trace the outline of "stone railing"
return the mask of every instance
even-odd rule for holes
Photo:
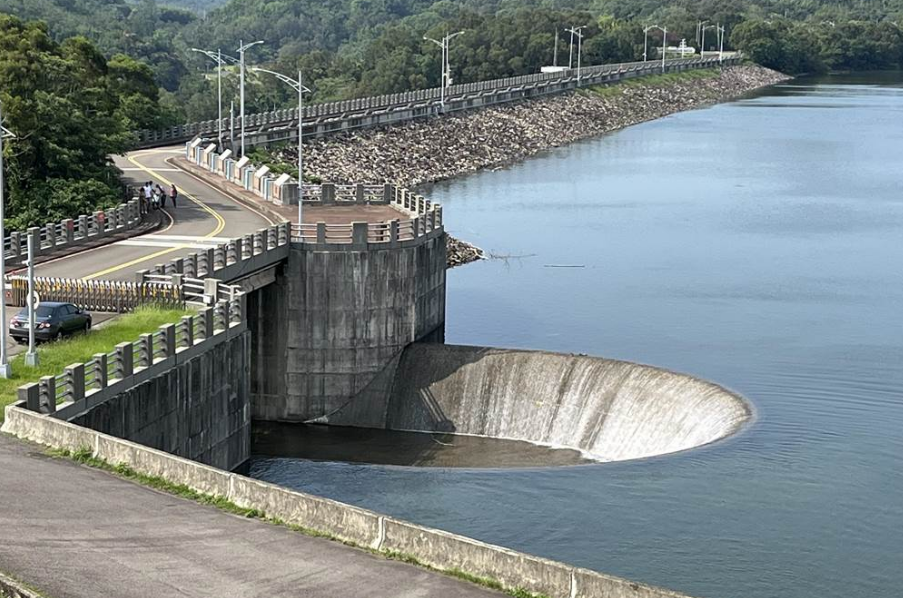
[[[219,245],[156,265],[152,268],[141,270],[136,273],[136,283],[145,283],[149,280],[156,280],[155,276],[163,275],[167,276],[174,275],[190,278],[215,278],[229,282],[244,274],[252,273],[286,258],[288,254],[289,240],[289,223],[280,223],[230,240]]]
[[[571,69],[555,73],[541,73],[449,86],[446,96],[446,112],[564,91],[582,85],[606,83],[643,74],[654,74],[662,71],[662,63],[659,59],[646,62],[632,62],[583,67],[579,70]],[[439,108],[440,87],[407,92],[310,105],[304,108],[305,127],[311,135],[319,135],[435,114]],[[139,147],[150,147],[184,142],[197,136],[215,135],[219,129],[217,119],[175,126],[157,131],[146,130],[137,132]],[[286,109],[247,115],[246,124],[249,133],[287,125],[298,120],[297,109]],[[715,57],[666,60],[664,67],[667,71],[714,67],[733,64],[740,60],[740,55],[731,55],[722,61]],[[224,118],[223,131],[227,130],[229,122]]]
[[[82,215],[74,219],[66,219],[59,222],[53,222],[40,227],[32,227],[25,232],[13,231],[4,240],[4,251],[8,263],[17,263],[25,260],[27,256],[27,245],[29,236],[34,237],[35,256],[41,256],[63,246],[69,247],[91,241],[112,233],[132,228],[141,223],[140,203],[136,198],[117,207],[104,211],[97,211],[90,215]]]
[[[303,185],[301,189],[302,202],[306,205],[389,205],[404,217],[383,222],[316,223],[291,225],[291,238],[293,242],[319,245],[352,245],[359,247],[375,243],[396,244],[443,231],[442,206],[409,190],[390,184],[375,184],[338,185],[325,183],[317,185]],[[235,186],[236,191],[242,190],[250,192],[262,201],[276,205],[297,205],[299,195],[297,181],[285,175],[274,177],[266,166],[257,168],[246,158],[236,161],[231,158],[231,152],[217,153],[214,143],[203,147],[199,139],[186,145],[186,159]]]
[[[87,363],[76,363],[66,367],[62,374],[42,377],[39,382],[22,385],[18,389],[18,397],[26,409],[49,414],[61,419],[68,419],[172,368],[183,353],[203,351],[230,337],[229,332],[236,328],[246,329],[244,294],[239,288],[222,284],[216,279],[201,280],[174,277],[167,280],[159,278],[154,283],[179,288],[171,290],[171,294],[183,297],[191,304],[201,306],[197,314],[185,316],[177,323],[163,325],[155,332],[141,335],[139,341],[119,343],[113,352],[96,354]]]

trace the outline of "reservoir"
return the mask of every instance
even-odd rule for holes
[[[274,441],[256,443],[253,476],[508,547],[701,596],[736,598],[872,598],[897,596],[903,583],[903,176],[903,72],[798,79],[733,102],[679,114],[551,152],[515,166],[437,185],[427,194],[443,204],[447,230],[491,253],[493,258],[448,272],[447,342],[590,354],[652,364],[715,381],[749,398],[756,419],[732,437],[698,449],[642,460],[588,465],[576,455],[563,455],[554,466],[532,465],[533,454],[512,457],[518,448],[468,441],[459,447],[463,455],[498,450],[500,457],[482,467],[454,467],[454,456],[417,461],[403,451],[423,451],[424,439],[406,437],[394,450],[392,439],[319,434],[302,447],[282,452]],[[362,443],[380,465],[350,461],[340,450],[345,441]],[[318,446],[332,445],[331,461],[311,460]],[[454,444],[455,438],[442,436],[437,443]]]

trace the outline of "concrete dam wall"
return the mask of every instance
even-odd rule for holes
[[[403,352],[386,409],[385,428],[400,430],[439,431],[513,439],[582,450],[587,456],[602,461],[616,461],[665,454],[700,446],[730,435],[752,416],[751,408],[743,398],[715,384],[686,375],[649,366],[601,358],[555,353],[434,344],[413,344]]]

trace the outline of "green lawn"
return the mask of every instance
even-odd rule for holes
[[[10,360],[13,376],[8,379],[0,379],[0,423],[4,418],[4,407],[17,399],[17,388],[25,383],[38,381],[42,376],[57,375],[63,373],[65,367],[72,364],[89,361],[94,354],[112,352],[118,343],[138,340],[140,334],[153,332],[161,325],[178,322],[182,316],[192,314],[192,310],[162,309],[146,307],[111,321],[85,335],[79,334],[57,342],[51,342],[38,345],[39,367],[29,369],[24,362],[24,352],[17,355]]]

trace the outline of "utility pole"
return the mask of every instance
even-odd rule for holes
[[[5,240],[4,219],[4,189],[3,138],[8,137],[14,137],[14,135],[2,126],[2,103],[0,103],[0,282],[2,282],[2,300],[0,300],[0,378],[9,378],[12,374],[8,359],[6,343],[7,339],[6,294]]]
[[[558,52],[558,48],[559,34],[556,27],[555,34],[555,39],[553,51],[553,66],[557,67]]]
[[[240,40],[240,46],[238,49],[240,64],[240,154],[243,158],[245,154],[245,84],[245,52],[253,46],[264,43],[263,41],[258,41],[247,44],[243,44],[242,40]]]
[[[299,69],[297,81],[280,73],[261,68],[253,67],[252,71],[270,74],[297,91],[298,95],[298,144],[297,148],[298,156],[298,221],[299,229],[302,222],[303,184],[303,93],[311,91],[303,85],[301,72]]]

